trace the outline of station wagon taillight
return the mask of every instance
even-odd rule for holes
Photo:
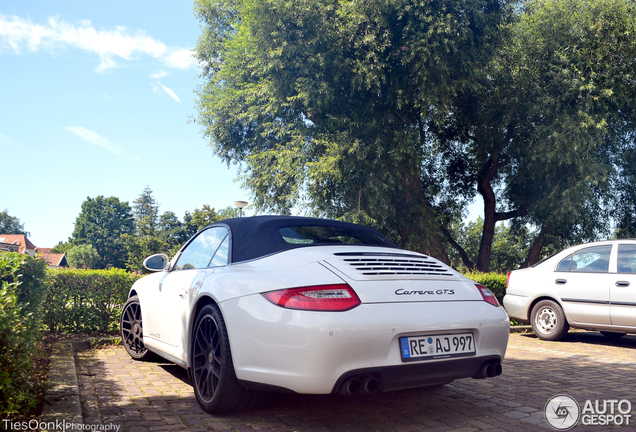
[[[316,311],[345,311],[353,308],[361,304],[360,300],[354,290],[347,284],[333,284],[329,285],[323,285],[294,288],[268,292],[261,294],[271,302],[281,307],[289,309]]]

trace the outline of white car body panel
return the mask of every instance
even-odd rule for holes
[[[508,286],[504,302],[504,306],[510,317],[523,321],[529,321],[533,305],[543,299],[554,300],[560,304],[569,324],[574,327],[607,331],[636,333],[636,273],[618,272],[618,244],[636,245],[635,240],[614,240],[574,246],[559,253],[533,268],[517,270],[510,273]],[[587,272],[557,271],[557,266],[563,259],[576,252],[593,246],[612,246],[609,262],[608,272],[596,273]]]

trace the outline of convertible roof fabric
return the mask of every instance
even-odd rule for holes
[[[399,247],[375,230],[362,225],[326,219],[291,216],[255,216],[223,220],[208,226],[224,226],[230,229],[231,235],[231,262],[235,263],[254,259],[275,253],[296,248],[312,246],[307,244],[296,244],[285,241],[278,230],[289,227],[331,227],[356,231],[377,237],[379,241],[387,247]]]

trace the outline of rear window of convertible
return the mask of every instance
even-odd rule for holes
[[[356,245],[370,245],[390,247],[395,247],[394,245],[383,238],[369,232],[359,230],[327,226],[292,226],[280,228],[278,231],[284,241],[287,243],[300,246],[337,244]]]

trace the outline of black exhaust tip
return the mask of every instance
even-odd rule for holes
[[[362,392],[368,394],[374,393],[379,391],[380,387],[380,381],[375,377],[372,376],[370,377],[365,378],[362,384]]]
[[[490,378],[501,375],[502,371],[502,367],[500,361],[489,361],[483,363],[480,368],[478,373],[472,377],[476,379],[481,379]]]
[[[359,378],[354,377],[348,379],[340,386],[339,393],[343,395],[352,395],[360,393],[363,387],[362,382]]]

